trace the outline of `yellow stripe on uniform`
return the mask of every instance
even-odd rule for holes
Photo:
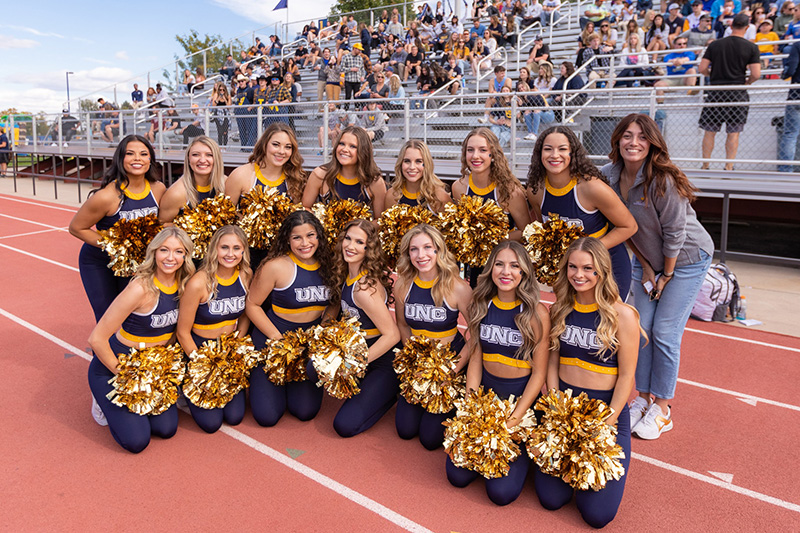
[[[326,308],[326,306],[313,306],[303,307],[295,309],[284,308],[276,305],[272,305],[272,308],[275,312],[289,314],[296,314],[314,311],[324,311]]]
[[[568,366],[576,366],[592,372],[610,375],[618,375],[618,367],[608,367],[590,363],[577,358],[572,358],[560,357],[560,364]]]
[[[237,323],[237,319],[230,320],[221,322],[213,324],[193,324],[193,329],[206,330],[210,330],[231,325],[235,325]]]
[[[439,332],[435,332],[427,330],[421,329],[411,329],[412,335],[417,336],[423,336],[434,339],[439,339],[448,337],[452,336],[456,334],[458,330],[458,327],[445,331]]]
[[[151,343],[162,342],[170,339],[173,335],[173,333],[169,333],[159,336],[153,337],[149,337],[139,336],[133,335],[127,332],[123,329],[120,329],[120,335],[124,338],[130,341],[140,343],[138,342]]]
[[[496,362],[505,365],[518,368],[531,368],[531,365],[527,362],[523,360],[511,358],[500,354],[488,353],[483,353],[483,361]]]

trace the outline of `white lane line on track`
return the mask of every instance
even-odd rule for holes
[[[25,219],[9,215],[0,213],[0,216],[14,220],[19,221],[26,223],[44,227],[52,229],[61,229],[61,227],[51,225],[27,219]]]
[[[800,406],[793,405],[780,402],[763,398],[748,394],[730,390],[680,378],[678,378],[678,382],[684,384],[693,386],[733,396],[739,399],[744,399],[752,401],[751,405],[756,405],[755,402],[768,404],[797,411],[800,411]]]
[[[51,209],[65,211],[73,213],[77,212],[77,208],[69,208],[58,206],[42,203],[16,198],[4,195],[0,195],[0,200],[5,200],[37,206]]]
[[[75,272],[79,272],[78,268],[67,265],[44,257],[16,248],[0,243],[0,247],[26,255],[43,261]]]
[[[632,452],[631,457],[644,462],[663,469],[697,480],[770,504],[792,511],[800,513],[800,505],[742,487],[728,483],[716,478],[702,474],[634,452]]]
[[[696,333],[728,339],[772,348],[785,350],[800,353],[800,348],[791,347],[754,340],[733,336],[686,327],[684,330]]]
[[[28,236],[57,231],[66,232],[68,228],[63,228],[46,229],[42,230],[34,231],[18,234],[8,235],[4,236],[0,236],[0,239],[7,239]]]
[[[430,530],[354,490],[268,446],[227,425],[223,425],[220,431],[234,439],[336,493],[406,530],[417,533],[432,533]],[[53,335],[5,310],[0,307],[0,314],[12,321],[22,326],[90,362],[92,356]]]

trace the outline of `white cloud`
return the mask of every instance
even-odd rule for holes
[[[23,26],[11,25],[2,25],[8,28],[17,30],[32,34],[38,36],[47,37],[66,38],[62,35],[57,33],[51,32],[44,32],[37,29]]]
[[[83,57],[82,59],[89,62],[104,65],[112,65],[115,64],[111,61],[96,58],[88,57]]]
[[[32,48],[38,46],[40,42],[28,39],[19,39],[11,36],[0,34],[0,49],[9,49]]]
[[[115,56],[116,58],[121,60],[128,61],[129,57],[127,51],[123,50],[116,52]]]
[[[45,111],[49,113],[58,113],[62,108],[66,99],[66,92],[65,88],[59,91],[41,88],[35,88],[33,89],[7,90],[0,89],[0,101],[8,102],[16,108],[22,111],[34,113]]]
[[[102,90],[109,86],[129,78],[134,74],[129,70],[116,67],[108,67],[102,66],[87,70],[79,70],[70,75],[69,79],[71,96],[74,97],[100,89]],[[30,90],[48,89],[60,92],[66,90],[66,82],[65,69],[46,72],[36,71],[16,72],[5,77],[5,81],[33,88]],[[128,92],[127,84],[120,84],[118,90]],[[108,92],[114,92],[112,87]]]

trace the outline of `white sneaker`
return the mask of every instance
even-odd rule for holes
[[[480,123],[487,123],[488,121],[488,117],[485,116],[478,119],[479,124]]]
[[[664,415],[661,409],[657,404],[653,403],[649,408],[643,418],[632,432],[634,434],[640,438],[647,440],[653,440],[659,438],[661,433],[673,429],[673,423],[671,419],[671,409]]]
[[[632,432],[638,423],[643,419],[650,405],[647,400],[638,395],[631,403],[629,406],[630,420],[630,427]]]
[[[93,418],[98,425],[103,426],[108,426],[108,422],[105,416],[96,400],[92,394],[92,402],[91,413]]]
[[[50,146],[52,147],[56,147],[58,146],[57,143],[54,142],[53,144],[52,142]]]
[[[533,133],[529,133],[523,138],[526,140],[532,141],[536,141],[537,139],[537,135]]]

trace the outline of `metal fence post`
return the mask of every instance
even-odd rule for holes
[[[207,106],[204,111],[205,119],[205,134],[210,137],[210,110]]]
[[[407,96],[404,101],[404,105],[405,123],[404,127],[405,131],[405,141],[408,141],[410,138],[410,100]]]
[[[511,129],[510,146],[512,162],[511,163],[512,173],[516,176],[516,167],[517,155],[516,144],[517,122],[517,99],[516,93],[511,102]]]
[[[323,110],[323,127],[322,152],[324,161],[328,159],[329,149],[329,125],[328,121],[329,115],[329,109],[328,105],[324,105]]]
[[[262,121],[263,111],[263,107],[264,106],[260,105],[257,108],[257,138],[258,140],[261,136],[263,132],[263,125]]]
[[[203,49],[203,75],[207,77],[207,71],[208,73],[207,66],[207,51]]]
[[[159,159],[163,159],[163,148],[164,132],[163,130],[164,124],[162,116],[163,116],[163,110],[160,109],[157,113],[157,118],[159,126],[157,135],[158,139],[158,155]]]
[[[38,153],[38,149],[37,147],[38,139],[37,122],[35,114],[34,116],[33,114],[32,121],[33,144],[34,152]]]
[[[91,111],[87,111],[86,129],[87,145],[87,153],[90,157],[92,154],[92,145],[93,133],[91,119]]]
[[[59,154],[63,154],[63,130],[62,126],[63,124],[62,119],[62,115],[59,115],[58,118],[58,141],[57,139],[58,144],[58,148]]]

